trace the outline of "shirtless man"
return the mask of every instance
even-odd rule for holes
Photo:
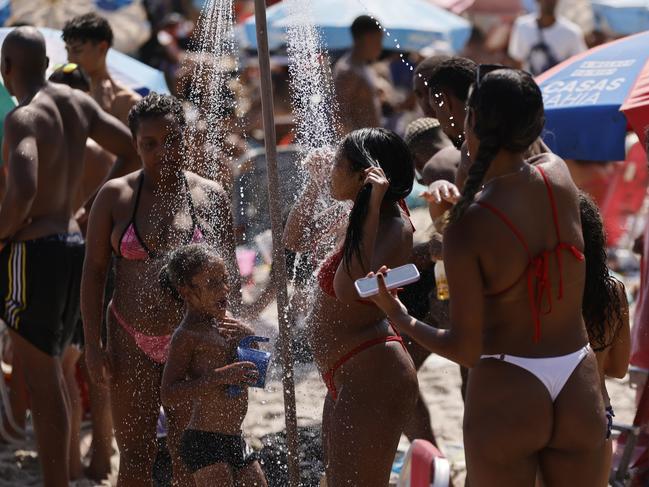
[[[15,353],[25,365],[25,378],[30,395],[33,420],[45,486],[68,486],[69,423],[67,397],[60,356],[70,340],[79,314],[79,290],[83,252],[83,240],[74,217],[74,200],[80,186],[86,139],[90,137],[119,157],[111,172],[115,176],[135,169],[139,164],[129,133],[118,120],[105,113],[89,96],[65,86],[52,84],[45,80],[47,61],[44,37],[33,27],[20,27],[8,34],[2,46],[1,70],[5,86],[19,101],[18,107],[6,116],[3,156],[7,163],[7,191],[0,207],[0,294],[5,298],[0,304],[1,315],[9,326]]]
[[[430,97],[430,104],[444,132],[450,139],[458,150],[455,156],[459,165],[455,183],[458,188],[462,189],[470,164],[467,148],[465,143],[464,124],[466,113],[465,107],[468,96],[469,89],[475,81],[479,68],[477,64],[467,58],[459,57],[451,57],[438,63],[430,72],[427,80]],[[540,137],[529,149],[526,154],[526,158],[543,153],[550,152]],[[482,65],[483,69],[489,69],[489,65]],[[451,157],[451,153],[447,152],[445,158]]]
[[[352,23],[351,32],[354,40],[352,50],[341,58],[336,64],[334,70],[334,81],[340,109],[340,121],[344,134],[360,128],[381,126],[381,102],[375,79],[375,75],[369,64],[377,61],[382,51],[383,30],[375,20],[368,16],[360,16]]]
[[[80,65],[89,76],[91,85],[90,94],[103,109],[126,124],[129,111],[141,97],[136,93],[112,78],[107,69],[106,57],[113,40],[113,33],[109,24],[105,19],[94,13],[88,13],[74,18],[65,24],[62,36],[65,42],[69,61]]]
[[[413,77],[413,91],[418,105],[424,117],[435,118],[436,114],[432,106],[431,107],[428,85],[428,79],[435,66],[443,61],[450,59],[450,56],[444,55],[436,55],[424,59],[415,67]]]

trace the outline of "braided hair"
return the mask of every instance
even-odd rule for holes
[[[606,243],[606,236],[599,210],[597,206],[589,196],[580,191],[579,199],[582,230],[584,242],[584,251],[586,266],[585,288],[582,303],[582,312],[590,341],[595,351],[600,351],[610,346],[624,323],[624,317],[625,311],[628,307],[624,294],[620,292],[624,285],[611,275],[607,264]]]
[[[384,198],[384,202],[397,202],[407,197],[412,190],[414,179],[414,165],[411,153],[403,140],[395,133],[389,130],[381,128],[365,128],[351,132],[346,136],[341,145],[341,154],[350,161],[352,171],[363,171],[371,167],[381,167],[390,183]],[[348,272],[355,254],[362,263],[362,254],[361,250],[364,224],[369,208],[372,186],[367,184],[358,192],[350,217],[343,249],[344,262]]]
[[[477,89],[475,84],[470,91],[467,106],[470,111],[469,118],[473,124],[473,131],[480,142],[478,150],[464,186],[461,198],[451,211],[450,222],[457,222],[473,202],[482,185],[483,180],[492,162],[501,149],[516,153],[523,153],[540,136],[545,121],[541,91],[531,76],[520,70],[502,68],[484,75]]]

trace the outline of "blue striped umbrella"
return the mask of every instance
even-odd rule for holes
[[[384,37],[384,48],[406,51],[418,51],[438,41],[445,41],[458,53],[467,42],[471,32],[471,24],[463,18],[441,8],[426,0],[310,0],[304,2],[302,7],[306,12],[310,12],[316,26],[321,33],[324,42],[329,50],[347,50],[352,44],[350,29],[352,22],[361,15],[370,15],[377,19],[390,34]],[[292,22],[290,8],[287,8],[287,2],[281,2],[267,9],[269,45],[271,49],[277,49],[286,44],[286,31]],[[254,17],[247,20],[239,30],[239,39],[243,48],[257,49]]]
[[[597,24],[602,28],[608,27],[613,33],[620,35],[628,35],[644,31],[649,29],[649,0],[592,0],[592,6]]]

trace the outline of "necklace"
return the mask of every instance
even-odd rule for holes
[[[499,180],[503,179],[520,174],[521,173],[527,168],[527,164],[525,164],[519,169],[513,172],[508,173],[497,176],[496,176],[485,182],[481,185],[480,189],[482,192],[482,190],[493,182]]]

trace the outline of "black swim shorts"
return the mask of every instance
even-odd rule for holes
[[[71,341],[79,321],[80,287],[84,255],[84,244],[82,234],[59,234],[28,241],[8,243],[0,252],[0,315],[11,329],[44,353],[53,356],[60,356]]]
[[[225,463],[238,470],[246,467],[257,460],[257,456],[239,434],[235,436],[212,432],[191,429],[187,429],[183,433],[180,444],[180,454],[183,461],[190,471],[194,473],[206,467],[219,463]]]

